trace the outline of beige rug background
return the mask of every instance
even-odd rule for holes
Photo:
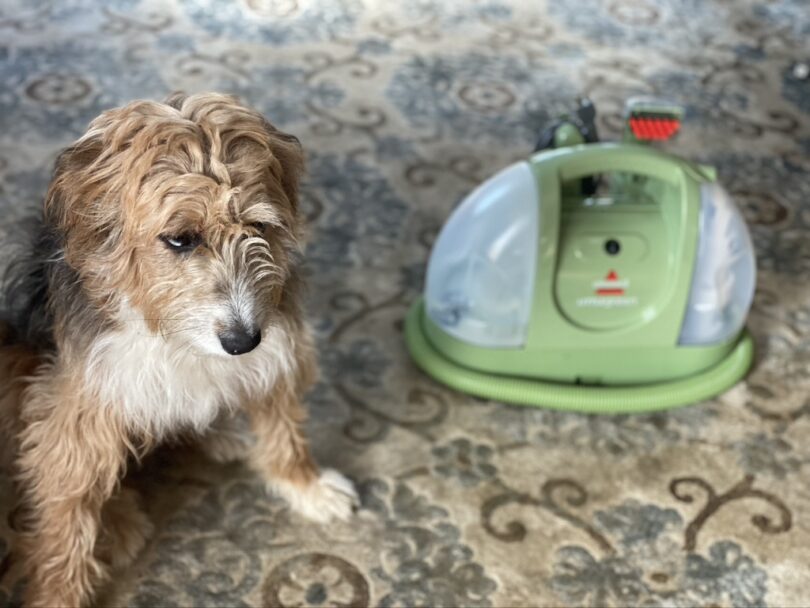
[[[300,136],[309,154],[310,173],[304,195],[315,233],[309,256],[310,310],[321,344],[324,378],[309,399],[313,440],[319,459],[350,474],[361,488],[364,508],[354,522],[323,528],[306,523],[263,494],[257,480],[241,467],[219,467],[188,450],[162,453],[137,475],[158,530],[136,567],[114,579],[102,602],[133,606],[541,606],[797,606],[810,604],[810,401],[810,288],[810,79],[810,7],[805,0],[582,0],[577,2],[308,0],[113,0],[6,0],[0,4],[0,203],[5,223],[39,203],[55,155],[102,109],[139,97],[160,98],[173,89],[233,91],[265,112],[272,121]],[[674,151],[719,167],[721,178],[742,205],[754,235],[759,265],[758,289],[750,323],[758,348],[756,367],[746,382],[722,399],[667,413],[641,416],[598,417],[510,407],[465,397],[437,385],[416,370],[404,352],[401,331],[407,305],[418,295],[431,241],[456,202],[486,176],[528,153],[542,125],[584,93],[596,101],[603,138],[619,136],[621,104],[632,94],[657,94],[685,104],[689,114]],[[10,483],[0,475],[0,561],[9,547]],[[0,591],[0,606],[17,606],[20,586],[7,577]]]

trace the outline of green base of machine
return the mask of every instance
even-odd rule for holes
[[[592,413],[632,413],[661,410],[696,403],[716,396],[736,384],[749,371],[754,355],[753,341],[748,331],[743,331],[734,347],[723,360],[706,370],[682,379],[637,386],[599,386],[569,385],[526,378],[485,373],[461,366],[444,357],[427,339],[424,329],[425,316],[423,300],[419,299],[412,307],[405,322],[405,338],[411,355],[420,368],[439,382],[462,392],[481,397],[523,405]]]

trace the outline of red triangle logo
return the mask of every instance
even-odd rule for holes
[[[617,281],[619,277],[615,270],[611,270],[607,275],[605,280],[610,281]]]

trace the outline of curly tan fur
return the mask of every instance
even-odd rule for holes
[[[132,497],[120,494],[119,484],[129,459],[141,457],[168,436],[191,430],[204,434],[218,417],[246,405],[257,440],[247,444],[247,461],[299,510],[317,519],[348,516],[355,497],[351,484],[334,472],[317,470],[302,430],[304,411],[300,397],[315,379],[315,353],[300,305],[301,282],[297,266],[301,234],[297,187],[304,161],[298,140],[275,129],[258,114],[225,95],[174,96],[163,103],[140,101],[105,113],[92,122],[86,134],[60,156],[44,205],[41,240],[51,250],[17,285],[39,285],[40,297],[30,295],[10,316],[17,320],[16,342],[3,348],[0,366],[12,388],[0,402],[0,430],[12,435],[16,470],[26,518],[18,549],[28,576],[28,606],[85,606],[108,573],[108,564],[122,563],[144,545],[147,525],[141,512],[127,511]],[[261,332],[261,343],[237,357],[226,353],[221,333],[232,327],[251,327]],[[179,235],[193,235],[193,244],[181,252],[171,243]],[[123,543],[123,556],[114,555],[112,537]]]

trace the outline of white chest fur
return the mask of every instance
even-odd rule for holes
[[[118,409],[130,427],[157,437],[184,429],[205,430],[223,408],[236,408],[247,398],[260,398],[268,394],[279,376],[290,371],[293,359],[293,349],[288,335],[281,330],[272,328],[265,332],[261,344],[254,350],[241,356],[231,356],[224,353],[220,356],[202,355],[182,340],[168,340],[152,333],[142,323],[131,323],[124,329],[105,335],[94,346],[86,371],[87,381],[107,406]]]

